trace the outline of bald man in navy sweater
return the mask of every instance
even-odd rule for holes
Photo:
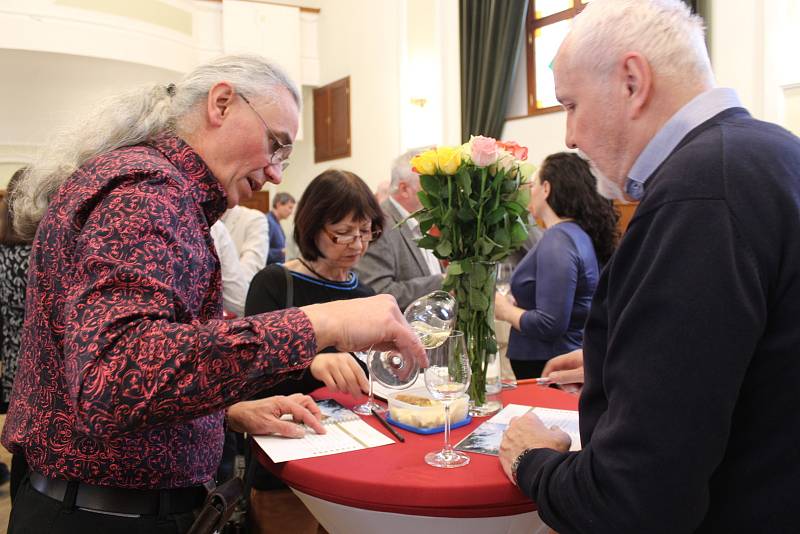
[[[502,443],[500,461],[508,476],[536,502],[542,519],[560,533],[798,532],[796,515],[800,507],[800,140],[782,128],[752,119],[732,90],[716,88],[703,39],[702,21],[678,0],[594,0],[576,19],[554,62],[556,92],[567,113],[567,145],[583,150],[604,175],[603,188],[608,194],[641,201],[625,235],[603,272],[585,328],[583,352],[553,361],[543,373],[559,379],[586,367],[580,400],[581,452],[567,452],[569,438],[558,429],[548,429],[532,414],[512,422]]]

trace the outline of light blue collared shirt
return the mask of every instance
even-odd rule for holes
[[[689,132],[704,122],[727,109],[737,107],[743,107],[735,91],[728,88],[714,88],[695,97],[670,118],[650,141],[638,157],[631,169],[628,178],[625,183],[625,194],[636,200],[640,200],[644,194],[644,185],[647,180]]]

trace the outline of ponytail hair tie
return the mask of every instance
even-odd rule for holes
[[[176,87],[174,83],[171,83],[166,86],[166,91],[169,96],[172,97],[175,95],[176,91]]]

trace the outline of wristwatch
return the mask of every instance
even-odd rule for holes
[[[522,451],[513,461],[510,468],[513,480],[515,485],[518,485],[517,476],[517,472],[520,464],[524,457],[530,453],[536,450],[536,449],[527,448]]]

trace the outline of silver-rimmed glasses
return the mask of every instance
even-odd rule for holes
[[[280,140],[271,130],[263,118],[244,95],[237,93],[242,99],[258,117],[266,129],[268,140],[271,140],[272,151],[269,162],[271,166],[279,166],[283,172],[290,164],[288,160],[292,152],[294,146],[290,143],[284,144]]]

